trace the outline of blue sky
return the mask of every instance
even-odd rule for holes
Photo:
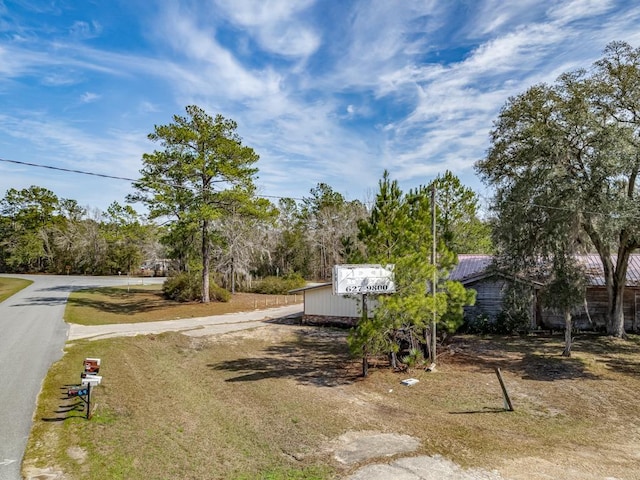
[[[242,140],[260,155],[257,185],[261,195],[303,197],[319,182],[325,182],[349,199],[371,200],[385,168],[404,190],[426,183],[449,168],[481,196],[491,195],[476,178],[472,165],[486,153],[491,125],[506,100],[538,82],[552,82],[563,72],[592,65],[609,41],[622,40],[640,47],[640,4],[627,0],[449,0],[108,0],[0,0],[0,158],[137,179],[143,154],[159,147],[146,138],[156,125],[167,124],[190,103],[237,121]],[[75,199],[82,205],[104,210],[113,201],[122,202],[131,189],[130,182],[75,174],[0,162],[0,195],[10,188],[47,187],[60,197]]]

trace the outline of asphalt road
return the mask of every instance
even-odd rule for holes
[[[53,362],[57,361],[62,355],[68,332],[68,326],[62,321],[67,297],[72,290],[88,287],[134,284],[139,285],[143,280],[124,277],[110,277],[5,275],[0,276],[26,278],[35,282],[0,304],[0,480],[20,480],[21,462],[31,426],[37,399],[43,380]],[[145,283],[158,283],[164,279],[143,279]]]

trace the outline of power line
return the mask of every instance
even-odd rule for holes
[[[134,182],[139,180],[126,177],[116,176],[81,170],[71,169],[47,165],[33,163],[8,159],[0,158],[0,162],[4,162],[33,167],[48,169],[58,171],[66,172],[112,179]],[[280,199],[291,198],[294,200],[303,200],[302,198],[265,195],[257,195],[258,197]]]
[[[78,174],[134,182],[138,181],[137,179],[91,172],[82,170],[72,169],[15,160],[0,158],[0,162],[10,163],[27,166]],[[532,203],[509,201],[506,202],[519,205],[526,206],[564,211],[575,211],[575,208],[562,207]],[[282,199],[289,198],[300,201],[305,200],[302,198],[277,196],[271,195],[257,195],[258,197],[265,198]],[[583,213],[595,215],[600,215],[612,217],[617,214],[612,212],[604,213],[606,212],[583,211]],[[490,210],[492,209],[491,204],[493,203],[493,199],[487,197],[486,195],[476,194],[478,199],[484,199],[487,203]],[[374,200],[367,202],[372,205],[376,203]],[[638,218],[640,217],[632,216],[629,218]]]
[[[100,177],[134,182],[138,180],[125,177],[116,176],[85,171],[52,166],[14,160],[0,158],[0,161],[3,162],[16,164],[47,169],[67,172]]]
[[[510,200],[502,200],[506,203],[528,207],[569,212],[574,212],[579,211],[585,214],[609,217],[614,217],[621,216],[619,212],[601,212],[586,210],[580,210],[575,208],[541,204],[533,202],[518,202]],[[494,203],[493,199],[484,196],[477,196],[488,202],[489,208],[491,210],[495,208],[491,205]],[[624,215],[624,217],[632,219],[640,219],[640,217],[633,215]]]

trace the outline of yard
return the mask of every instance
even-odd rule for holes
[[[572,359],[561,358],[562,336],[494,337],[457,336],[441,352],[436,373],[415,370],[399,374],[389,371],[382,362],[366,379],[359,377],[360,361],[348,358],[344,331],[282,323],[210,338],[194,338],[174,333],[68,344],[63,359],[52,367],[43,387],[25,457],[24,470],[26,474],[57,474],[64,479],[270,479],[343,479],[366,463],[389,461],[385,458],[372,458],[346,464],[335,456],[344,435],[373,432],[407,435],[419,440],[419,447],[411,455],[441,455],[463,466],[496,470],[507,479],[639,479],[640,404],[636,398],[640,389],[640,338],[634,335],[627,341],[592,335],[577,336]],[[81,402],[65,397],[67,386],[78,382],[84,357],[101,357],[103,382],[95,391],[95,410],[92,420],[84,420]],[[500,367],[516,411],[506,413],[494,367]],[[399,383],[410,375],[420,382],[408,388]]]

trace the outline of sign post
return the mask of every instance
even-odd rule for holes
[[[333,293],[336,295],[361,295],[362,314],[361,321],[366,322],[368,318],[367,294],[388,294],[395,293],[394,269],[395,265],[391,264],[384,266],[378,264],[362,265],[355,265],[335,265],[333,269]],[[367,346],[363,344],[362,359],[362,376],[366,377],[368,373],[368,353]]]

